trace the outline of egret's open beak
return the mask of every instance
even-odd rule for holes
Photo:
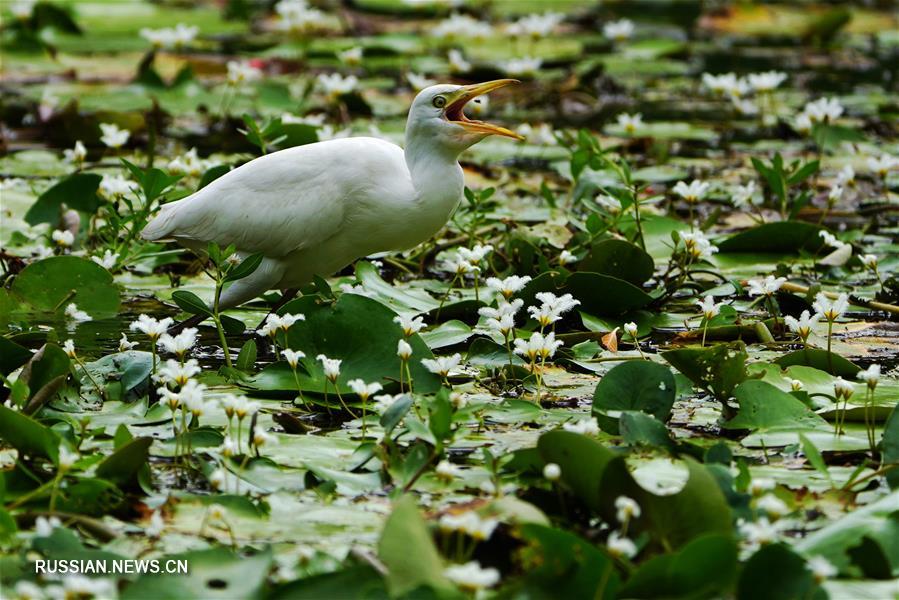
[[[514,79],[500,79],[483,83],[464,86],[448,97],[448,102],[443,113],[447,120],[461,126],[470,132],[504,136],[520,140],[524,140],[524,137],[506,128],[481,121],[467,118],[464,114],[464,107],[468,102],[477,97],[502,87],[520,82]]]

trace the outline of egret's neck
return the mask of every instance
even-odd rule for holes
[[[463,173],[458,161],[459,152],[442,144],[435,143],[431,136],[411,135],[407,134],[404,152],[406,163],[411,175],[413,185],[417,193],[418,201],[439,211],[446,210],[447,215],[453,210],[461,197],[464,185]]]

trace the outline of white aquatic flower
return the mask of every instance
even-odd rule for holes
[[[752,205],[759,204],[756,200],[756,184],[754,180],[751,180],[747,185],[739,185],[734,188],[731,194],[732,201],[734,206],[739,208],[748,204]],[[761,196],[759,196],[759,200],[761,200]]]
[[[262,71],[247,61],[228,61],[226,65],[227,71],[226,79],[228,84],[234,86],[243,85],[260,80],[263,75]]]
[[[710,320],[720,313],[720,308],[725,303],[715,303],[714,298],[710,295],[706,295],[704,299],[695,301],[703,313],[706,320]]]
[[[483,261],[494,249],[492,245],[488,245],[477,244],[471,248],[459,247],[458,252],[462,259],[467,261],[473,265],[475,265]]]
[[[335,101],[340,97],[352,93],[357,89],[359,82],[357,76],[351,75],[345,77],[339,73],[335,73],[327,74],[323,73],[318,75],[317,80],[317,86],[331,101]]]
[[[840,117],[844,113],[844,108],[836,98],[822,98],[815,101],[807,103],[803,110],[812,124],[819,123],[828,123]]]
[[[536,39],[549,36],[553,31],[564,19],[564,15],[556,12],[547,12],[543,14],[534,13],[522,17],[507,27],[507,31],[512,35],[521,36],[526,36]]]
[[[798,319],[790,315],[784,316],[784,321],[791,332],[795,333],[804,341],[809,337],[815,324],[819,321],[820,315],[816,313],[811,315],[808,310],[804,310]]]
[[[776,487],[776,483],[774,480],[767,478],[753,478],[748,485],[749,492],[754,496],[758,496],[765,492],[772,490]]]
[[[356,46],[345,50],[337,52],[338,59],[344,64],[348,66],[357,66],[361,64],[363,56],[363,48],[360,46]]]
[[[864,254],[859,256],[859,259],[863,265],[867,268],[872,270],[876,270],[878,266],[878,257],[873,254]]]
[[[164,530],[165,524],[161,510],[156,510],[151,515],[148,526],[145,528],[144,532],[149,538],[158,539]]]
[[[279,443],[277,436],[257,426],[253,431],[253,445],[259,448],[263,446],[271,446]]]
[[[436,465],[435,472],[438,477],[445,480],[450,481],[462,475],[463,470],[451,462],[446,460],[442,460]]]
[[[567,250],[563,250],[559,255],[559,262],[564,265],[573,263],[578,262],[578,257],[571,252]]]
[[[601,207],[612,213],[617,213],[622,210],[622,206],[620,200],[607,194],[599,193],[593,200]]]
[[[406,73],[406,79],[414,91],[420,91],[437,83],[436,80],[430,79],[424,75],[412,72]]]
[[[209,478],[209,482],[212,488],[218,490],[223,490],[225,486],[226,480],[226,471],[222,468],[217,468],[210,474]]]
[[[196,343],[198,331],[196,328],[186,328],[174,336],[167,333],[162,333],[157,341],[157,346],[165,352],[175,354],[182,358]]]
[[[483,541],[489,539],[499,524],[499,520],[492,518],[483,518],[473,511],[466,511],[458,514],[446,513],[439,520],[438,525],[442,530],[447,532],[454,531],[459,531],[468,535],[477,540]]]
[[[509,75],[518,76],[527,76],[536,74],[542,66],[543,61],[539,58],[524,56],[526,57],[515,58],[504,61],[497,65],[499,69]]]
[[[804,385],[802,381],[797,379],[791,379],[790,381],[791,391],[796,392],[803,390]]]
[[[540,292],[535,295],[536,299],[542,302],[540,306],[531,306],[527,308],[529,315],[540,323],[541,327],[545,327],[561,319],[563,314],[569,311],[581,303],[570,294],[565,294],[562,296],[557,296],[550,292]]]
[[[881,375],[881,367],[877,364],[870,364],[868,368],[857,373],[856,377],[860,380],[865,382],[870,390],[874,390],[876,387]]]
[[[462,565],[455,564],[448,567],[444,570],[444,575],[451,581],[460,587],[470,590],[479,590],[492,587],[498,584],[501,578],[500,572],[496,569],[491,567],[487,568],[483,568],[478,561],[471,561]]]
[[[626,133],[633,134],[644,125],[641,113],[631,114],[621,113],[616,118],[618,126],[625,130]]]
[[[619,42],[626,40],[632,37],[635,29],[633,22],[627,19],[620,19],[620,20],[608,22],[603,27],[603,34],[605,37],[613,40]]]
[[[258,412],[261,406],[258,402],[252,401],[243,396],[231,396],[232,399],[231,404],[234,416],[241,420]],[[226,414],[228,414],[228,409],[226,406]]]
[[[336,382],[340,374],[340,368],[342,361],[341,359],[335,359],[329,358],[323,354],[319,354],[315,359],[321,362],[326,378],[333,383]]]
[[[618,496],[614,503],[616,510],[616,519],[623,524],[640,517],[642,513],[641,508],[635,500],[626,496]]]
[[[434,359],[422,359],[421,362],[426,369],[435,374],[439,375],[444,378],[448,376],[449,371],[458,367],[461,361],[461,354],[457,353],[450,356],[441,356]]]
[[[795,116],[793,123],[793,127],[798,133],[808,134],[811,130],[813,124],[811,119],[808,114],[804,113],[800,113]]]
[[[551,332],[545,336],[541,333],[536,331],[531,334],[530,338],[526,341],[520,338],[514,339],[514,352],[519,355],[526,356],[532,363],[539,359],[545,360],[552,357],[558,348],[563,345],[563,341],[555,340],[555,333]]]
[[[548,123],[541,123],[537,125],[533,125],[526,123],[522,123],[516,130],[519,134],[526,138],[529,143],[543,146],[558,145],[558,140],[554,134],[553,129]]]
[[[841,198],[843,194],[844,188],[839,185],[834,185],[828,192],[828,204],[832,205],[836,204]],[[821,233],[827,233],[822,231]]]
[[[490,277],[486,279],[486,284],[488,288],[500,293],[507,299],[524,288],[532,279],[530,276],[525,276],[511,275],[503,279],[495,277]]]
[[[886,177],[888,172],[893,169],[899,167],[899,158],[898,158],[885,153],[878,157],[869,157],[867,160],[867,165],[870,170],[882,178]]]
[[[450,72],[455,73],[468,73],[472,68],[472,64],[466,60],[462,52],[456,49],[450,49],[447,58],[449,64]]]
[[[401,393],[396,395],[384,394],[378,395],[374,397],[375,403],[373,406],[374,410],[379,413],[384,413],[399,400],[405,395]]]
[[[40,586],[30,581],[22,580],[16,583],[13,589],[15,600],[44,600],[46,597],[44,591]],[[27,18],[28,14],[23,17],[18,18]]]
[[[316,127],[321,127],[324,123],[326,115],[322,113],[311,115],[298,116],[287,113],[282,113],[281,117],[280,117],[282,124],[299,124],[308,125]]]
[[[119,352],[125,352],[131,350],[139,344],[136,342],[130,342],[127,337],[127,335],[123,332],[121,335],[118,348]]]
[[[43,516],[38,516],[35,521],[35,536],[41,538],[50,537],[52,534],[54,529],[58,527],[62,527],[62,523],[58,517],[52,516],[48,518]]]
[[[407,317],[398,315],[393,318],[394,322],[400,325],[405,337],[408,337],[419,332],[425,325],[424,319],[420,316],[414,317]]]
[[[219,453],[226,458],[237,455],[239,452],[238,443],[229,435],[224,437],[221,445],[218,449]]]
[[[102,257],[97,256],[95,255],[90,257],[91,261],[108,270],[112,270],[114,268],[119,256],[118,252],[113,254],[111,250],[107,249]]]
[[[619,557],[632,558],[637,554],[637,548],[634,542],[628,538],[621,535],[617,532],[614,531],[610,533],[607,542],[607,547],[609,552],[614,555]]]
[[[70,451],[65,444],[60,444],[58,451],[58,456],[59,470],[63,472],[69,471],[74,464],[79,460],[80,456],[76,451]]]
[[[353,392],[358,395],[363,402],[367,401],[369,397],[382,390],[382,386],[379,382],[374,382],[367,384],[361,379],[356,378],[347,382],[347,384]]]
[[[819,292],[815,297],[815,301],[813,307],[825,320],[832,322],[839,318],[848,309],[849,303],[849,296],[845,293],[840,293],[836,300],[831,301],[824,292]]]
[[[431,35],[437,38],[449,39],[458,38],[485,39],[493,35],[493,27],[488,23],[475,19],[468,15],[454,13],[436,25],[431,31]]]
[[[143,28],[139,31],[139,35],[150,42],[154,47],[164,49],[179,48],[193,42],[199,32],[198,26],[189,26],[183,23],[179,23],[173,28],[167,28],[155,29]]]
[[[84,322],[91,321],[92,317],[84,311],[79,309],[75,303],[69,303],[65,309],[65,316],[71,320],[77,322]]]
[[[626,322],[623,327],[626,333],[635,339],[637,337],[638,329],[638,325],[634,322]]]
[[[778,541],[780,534],[779,528],[773,524],[764,516],[753,522],[742,522],[738,523],[738,529],[740,533],[749,544],[754,547],[765,545]]]
[[[397,345],[397,356],[401,358],[401,360],[406,361],[412,356],[413,350],[410,344],[406,340],[400,339]]]
[[[107,146],[113,148],[119,148],[125,144],[126,144],[130,136],[130,131],[127,129],[121,129],[114,123],[101,123],[99,126],[102,132],[101,141]]]
[[[306,356],[304,352],[300,351],[296,351],[289,349],[285,349],[281,351],[282,355],[292,369],[296,369],[300,360]]]
[[[833,577],[838,574],[838,569],[826,559],[818,554],[807,559],[806,564],[807,569],[811,572],[817,584],[821,584],[826,580]]]
[[[785,515],[790,512],[788,505],[782,500],[773,494],[767,494],[756,500],[756,508],[764,512],[771,517],[776,519]]]
[[[856,183],[856,176],[854,168],[850,165],[845,165],[838,174],[837,179],[837,185],[854,187]]]
[[[683,181],[679,181],[674,187],[672,191],[689,203],[695,203],[703,199],[711,185],[710,183],[695,179],[688,184]]]
[[[543,476],[548,480],[553,482],[558,480],[561,476],[561,470],[560,466],[556,463],[547,463],[543,469]]]
[[[508,301],[500,301],[496,308],[488,307],[482,307],[477,310],[479,315],[489,319],[500,319],[503,317],[514,317],[523,305],[523,299],[515,299],[510,302]]]
[[[845,380],[841,377],[837,377],[834,381],[833,385],[834,387],[834,393],[837,399],[843,398],[847,399],[853,395],[854,391],[854,386],[852,383]]]
[[[277,24],[278,29],[292,33],[307,34],[317,30],[326,29],[330,26],[331,22],[327,14],[320,10],[309,6],[305,0],[282,0],[276,4],[275,9],[280,18]]]
[[[65,248],[70,247],[74,244],[74,234],[68,230],[52,230],[51,237],[52,241],[59,247]]]
[[[78,574],[68,574],[62,579],[63,587],[62,597],[67,600],[71,598],[89,598],[106,599],[118,597],[115,581],[108,579],[104,579],[93,577],[88,577]]]
[[[12,3],[9,7],[11,13],[17,20],[25,20],[30,18],[33,12],[34,7],[38,0],[20,0]]]
[[[734,95],[730,97],[730,99],[733,106],[739,114],[746,116],[756,115],[760,113],[760,107],[754,100],[741,97]]]
[[[770,296],[777,292],[787,281],[785,277],[774,277],[773,275],[769,275],[763,280],[753,279],[748,281],[749,288],[748,293],[751,296],[760,296],[758,295]]]
[[[68,339],[63,343],[62,348],[69,358],[76,358],[76,352],[73,339]]]
[[[733,73],[728,73],[720,75],[715,75],[708,73],[703,73],[701,77],[703,85],[710,91],[715,94],[720,95],[730,94],[738,85],[738,77]]]
[[[220,164],[219,162],[212,159],[204,159],[198,156],[198,152],[196,148],[191,148],[189,151],[172,159],[167,165],[167,169],[174,174],[181,174],[193,177],[198,177],[202,175],[209,169]]]
[[[749,84],[756,92],[761,93],[771,92],[782,84],[787,78],[787,74],[779,71],[768,71],[768,72],[749,74],[747,79]]]
[[[119,175],[108,175],[103,175],[99,188],[100,195],[111,200],[121,198],[138,190],[136,182],[127,179]]]
[[[566,431],[589,436],[596,436],[599,432],[599,428],[595,419],[591,418],[585,418],[575,421],[569,421],[563,424],[563,429]]]

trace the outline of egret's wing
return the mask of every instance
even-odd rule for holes
[[[278,152],[258,158],[223,176],[188,198],[165,206],[160,214],[143,232],[144,237],[150,239],[174,238],[179,240],[206,243],[214,241],[223,247],[234,244],[240,252],[260,253],[276,259],[298,249],[313,247],[339,232],[347,216],[348,202],[361,182],[351,165],[354,153],[382,154],[381,144],[365,145],[360,137],[357,144],[319,143]],[[386,153],[384,160],[393,161],[396,157]]]

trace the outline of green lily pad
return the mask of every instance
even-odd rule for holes
[[[592,410],[603,429],[617,434],[617,413],[621,411],[641,411],[652,415],[662,422],[668,421],[675,398],[676,388],[673,374],[666,366],[648,361],[627,361],[612,368],[597,384],[593,398]]]
[[[762,252],[797,253],[801,251],[815,252],[824,247],[824,241],[819,234],[827,229],[818,225],[801,221],[781,221],[762,224],[736,234],[724,240],[717,243],[720,252],[724,253],[735,252]]]
[[[24,304],[39,312],[52,312],[61,313],[70,302],[77,304],[78,308],[95,318],[115,315],[120,305],[119,291],[109,271],[91,261],[72,256],[59,256],[45,259],[31,264],[19,273],[13,281],[11,291]]]
[[[594,244],[589,253],[578,265],[580,270],[612,276],[639,286],[652,276],[654,269],[654,260],[644,251],[635,245],[623,240],[613,239],[607,239]]]

